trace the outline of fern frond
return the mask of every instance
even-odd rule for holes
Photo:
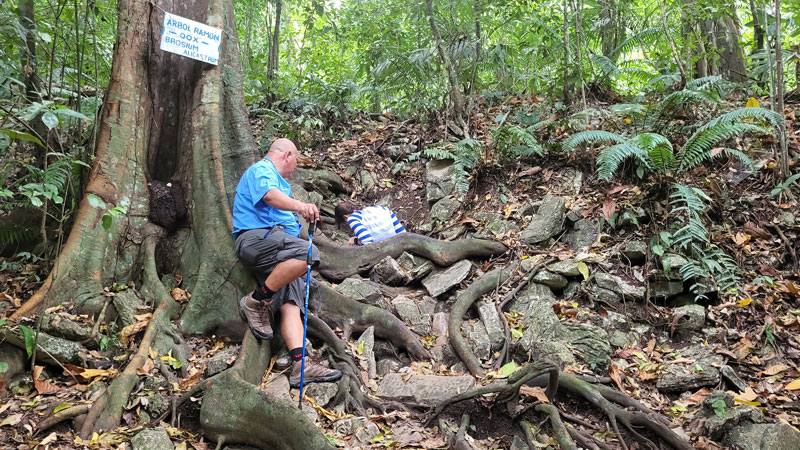
[[[713,76],[708,76],[691,80],[686,83],[685,89],[701,91],[713,91],[722,96],[729,84],[729,82],[719,75],[711,75]]]
[[[0,227],[0,248],[10,245],[12,245],[23,242],[34,241],[39,235],[39,230],[34,227],[31,228],[21,227],[15,224],[6,224]]]
[[[711,152],[712,148],[722,143],[735,136],[750,132],[752,133],[767,134],[767,130],[760,126],[752,124],[740,122],[725,122],[713,120],[699,129],[691,136],[680,150],[678,154],[678,158],[679,162],[678,166],[680,171],[685,171],[690,169],[712,157]]]
[[[618,144],[608,147],[601,151],[596,160],[598,177],[607,181],[611,179],[623,161],[630,157],[634,157],[646,166],[649,165],[646,153],[636,145],[632,143],[627,142]]]
[[[685,89],[683,90],[673,92],[665,97],[661,102],[664,111],[683,108],[690,104],[701,103],[717,104],[721,102],[721,96],[715,91],[697,90]]]
[[[738,160],[752,172],[756,170],[755,166],[750,158],[743,152],[737,149],[728,148],[724,148],[719,154],[712,156],[717,156],[722,155],[726,156],[730,158],[734,158]]]
[[[611,132],[600,130],[587,130],[575,134],[566,139],[562,145],[562,149],[567,152],[570,152],[582,144],[607,142],[619,144],[626,142],[626,139],[621,135]]]
[[[631,36],[626,39],[610,52],[609,57],[613,59],[624,53],[628,52],[632,47],[638,44],[644,46],[650,46],[659,40],[662,35],[662,29],[659,27],[651,27]]]
[[[709,127],[713,126],[717,123],[722,122],[727,122],[740,121],[744,119],[764,120],[770,123],[775,129],[780,129],[782,122],[784,119],[782,115],[762,107],[745,107],[725,113],[710,121],[705,125]]]
[[[675,162],[675,158],[672,143],[665,137],[656,133],[643,133],[636,136],[633,140],[646,154],[651,166],[655,169],[665,173],[672,169]]]
[[[609,109],[615,113],[619,115],[642,115],[646,113],[647,109],[644,105],[639,104],[625,103],[618,104],[610,105]]]
[[[680,74],[677,72],[670,72],[670,73],[658,75],[650,79],[647,86],[658,88],[662,88],[671,85],[680,81]]]
[[[603,73],[606,77],[615,78],[619,76],[620,70],[617,66],[611,59],[606,56],[598,54],[599,55],[593,55],[592,58],[595,64],[601,69]]]

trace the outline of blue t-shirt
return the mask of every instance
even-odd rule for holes
[[[277,189],[291,198],[291,186],[278,172],[276,167],[270,159],[266,157],[251,166],[245,171],[237,185],[232,214],[233,234],[243,230],[266,228],[282,224],[286,233],[299,238],[300,228],[298,218],[294,212],[280,210],[264,203],[263,198],[266,193],[273,189]]]

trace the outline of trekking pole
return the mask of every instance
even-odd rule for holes
[[[304,369],[306,348],[305,348],[307,328],[308,306],[310,289],[312,254],[312,247],[313,235],[316,226],[316,222],[310,222],[308,231],[309,239],[309,244],[307,256],[307,272],[305,296],[303,332],[303,337],[301,366],[300,385],[298,408],[302,411],[302,405],[304,382]]]

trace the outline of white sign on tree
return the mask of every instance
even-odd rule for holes
[[[160,46],[162,50],[181,55],[197,60],[216,65],[218,64],[221,39],[221,29],[209,26],[198,22],[165,12],[164,24]]]

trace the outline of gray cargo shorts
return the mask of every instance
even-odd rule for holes
[[[292,259],[307,261],[309,242],[285,233],[283,226],[278,225],[268,229],[254,229],[243,232],[236,238],[235,247],[237,255],[245,267],[257,280],[259,285],[263,284],[267,277],[280,262]],[[306,283],[306,275],[304,274],[277,291],[272,303],[273,314],[277,312],[282,305],[291,302],[295,303],[303,313],[304,306]],[[317,247],[312,245],[311,261],[314,268],[320,260],[320,253]],[[312,279],[312,294],[316,294],[315,284]]]

